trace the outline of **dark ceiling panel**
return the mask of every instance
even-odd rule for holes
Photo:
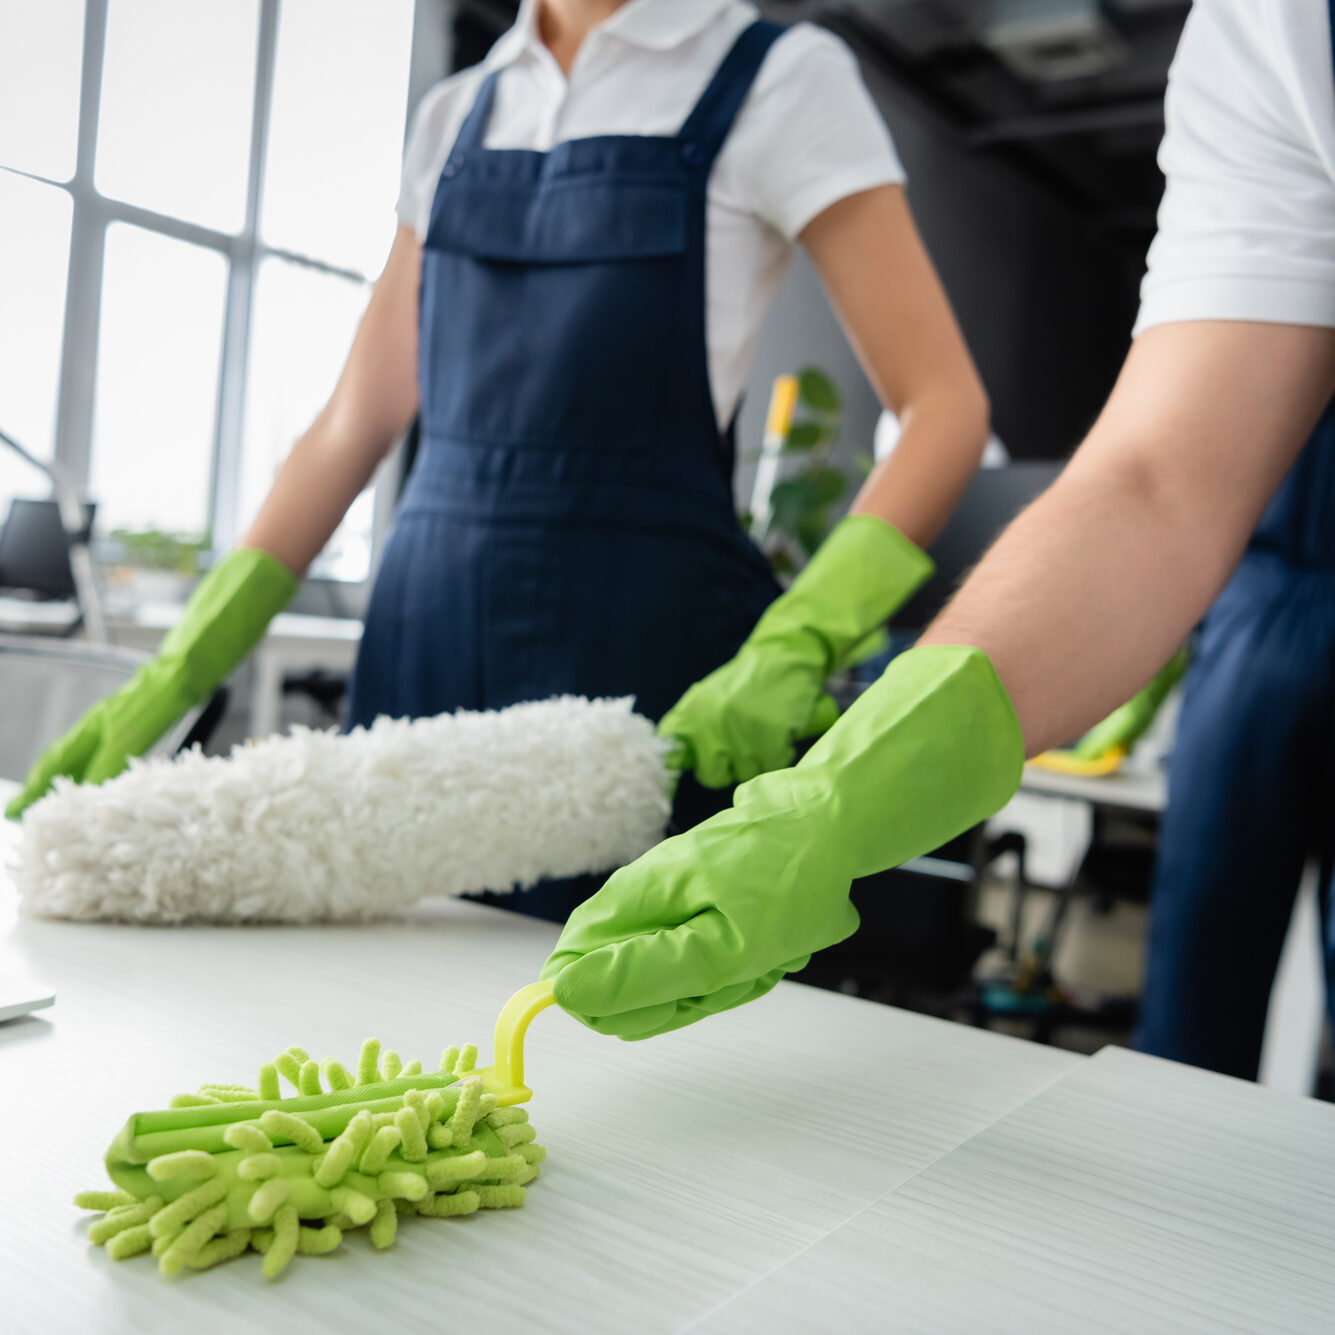
[[[1163,182],[1154,160],[1162,130],[1162,99],[1168,70],[1190,0],[903,0],[761,0],[761,9],[781,22],[816,21],[841,34],[861,56],[905,88],[965,144],[980,154],[999,155],[1136,246],[1147,244]],[[1114,34],[1106,67],[1082,78],[1022,78],[1013,46],[1017,15],[1021,29],[1033,14],[1050,17],[1056,33],[1100,29]],[[460,66],[475,62],[514,18],[515,0],[461,0],[454,37]],[[1042,69],[1045,53],[1060,56],[1063,38],[1036,42],[1029,62]]]

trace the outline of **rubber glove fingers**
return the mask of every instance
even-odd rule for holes
[[[822,736],[840,717],[836,701],[827,693],[819,694],[801,726],[779,727],[768,717],[752,717],[741,700],[729,702],[692,688],[659,725],[660,734],[672,737],[678,745],[673,755],[681,769],[694,769],[698,782],[706,788],[719,789],[745,782],[761,774],[790,767],[796,758],[796,741]]]
[[[660,725],[660,734],[672,737],[676,744],[672,754],[680,769],[693,769],[697,780],[705,788],[720,789],[750,780],[758,775],[791,766],[796,756],[795,739],[770,726],[755,727],[739,710],[733,717],[716,719],[708,727],[690,719],[688,711],[670,713]],[[675,726],[682,732],[668,731]]]
[[[810,957],[804,956],[783,967],[771,971],[760,978],[739,983],[709,995],[607,1016],[590,1016],[566,1008],[573,1017],[595,1032],[627,1041],[639,1041],[677,1030],[705,1018],[745,1004],[766,995],[788,973],[805,967]],[[559,1003],[562,989],[559,980],[554,989]]]
[[[600,890],[573,913],[541,975],[553,979],[556,1001],[592,1029],[629,1038],[649,1037],[740,1004],[769,990],[788,969],[803,964],[811,952],[845,938],[855,930],[859,919],[848,898],[849,876],[836,857],[804,828],[804,820],[787,809],[756,819],[734,808],[668,841],[614,874]],[[761,785],[778,776],[766,776],[752,782]]]
[[[595,1017],[633,1012],[675,1003],[732,985],[747,968],[747,960],[737,950],[739,933],[725,922],[717,907],[694,914],[682,913],[683,921],[606,944],[585,952],[563,950],[561,942],[539,976],[554,977],[557,1002],[574,1014]],[[597,895],[617,896],[624,902],[639,888],[634,877],[627,879],[623,873],[637,869],[638,862],[614,875]]]
[[[818,698],[812,713],[801,736],[805,739],[819,737],[829,730],[839,718],[840,714],[839,706],[833,696],[823,692]]]
[[[695,763],[694,771],[697,781],[704,787],[711,789],[722,789],[734,783],[733,768],[729,752],[719,745],[716,737],[701,737],[694,742]]]
[[[699,750],[695,767],[696,779],[705,788],[720,789],[750,780],[760,774],[791,765],[795,756],[795,749],[792,744],[779,741],[760,750],[732,749],[707,741]]]
[[[103,717],[99,706],[94,706],[68,731],[42,754],[30,771],[20,792],[7,806],[5,814],[8,819],[17,820],[25,809],[47,794],[55,778],[68,777],[76,781],[83,781],[88,766],[101,744],[103,733]]]
[[[691,745],[683,739],[664,732],[660,726],[659,735],[671,744],[663,757],[664,767],[670,772],[676,774],[691,770],[695,767],[695,757]]]
[[[96,750],[83,775],[83,782],[91,784],[100,784],[121,774],[128,766],[132,753],[122,744],[109,740]]]

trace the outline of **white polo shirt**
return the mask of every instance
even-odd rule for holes
[[[1327,0],[1195,0],[1172,67],[1166,103],[1166,131],[1158,159],[1168,181],[1159,213],[1159,230],[1150,250],[1136,332],[1164,323],[1206,319],[1259,321],[1335,327],[1335,80],[1332,76],[1332,36]]]
[[[799,23],[773,45],[715,163],[707,191],[707,354],[716,412],[721,425],[730,419],[749,373],[761,323],[784,277],[795,239],[807,223],[840,198],[905,178],[890,137],[846,45],[822,29]],[[484,146],[546,150],[564,140],[611,134],[672,135],[678,131],[736,38],[759,15],[753,5],[735,0],[632,0],[587,34],[567,80],[536,32],[534,0],[524,0],[516,25],[501,38],[483,63],[441,82],[422,99],[409,136],[397,214],[423,238],[441,168],[485,75],[501,70]]]

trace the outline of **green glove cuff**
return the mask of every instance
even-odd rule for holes
[[[289,569],[265,551],[238,547],[226,555],[205,576],[185,606],[180,622],[164,639],[150,670],[170,666],[171,678],[180,694],[181,709],[188,709],[206,698],[262,637],[272,618],[290,601],[300,583]]]
[[[793,769],[760,776],[737,789],[734,808],[752,814],[786,812],[820,833],[854,878],[886,869],[934,848],[999,810],[1017,790],[1023,773],[1024,741],[1013,706],[986,654],[974,647],[935,645],[911,649],[897,657]]]
[[[183,610],[179,624],[164,639],[157,656],[140,668],[129,682],[108,698],[94,705],[63,737],[45,750],[30,771],[22,791],[6,808],[6,817],[14,818],[46,793],[55,777],[65,776],[80,782],[101,782],[121,772],[130,757],[143,754],[193,707],[203,701],[259,640],[271,619],[289,601],[299,582],[279,561],[259,550],[239,549],[228,554],[207,574]]]
[[[1183,646],[1142,690],[1089,731],[1071,750],[1076,759],[1091,760],[1102,757],[1115,748],[1127,753],[1150,727],[1163,703],[1186,669],[1190,656],[1187,647]]]
[[[930,557],[887,522],[869,514],[855,514],[839,522],[784,595],[775,601],[762,617],[747,642],[747,647],[761,647],[773,640],[791,647],[795,632],[806,632],[824,660],[817,665],[823,678],[842,664],[867,636],[883,624],[935,571]]]

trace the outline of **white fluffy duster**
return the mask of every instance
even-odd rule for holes
[[[304,730],[235,748],[229,757],[207,757],[195,750],[164,761],[135,761],[126,773],[98,787],[58,780],[54,791],[27,811],[15,871],[24,913],[48,918],[169,922],[321,921],[365,918],[437,894],[511,890],[543,879],[604,871],[632,860],[662,838],[670,806],[662,745],[649,721],[632,712],[630,701],[566,697],[489,712],[464,712],[411,722],[383,718],[348,735]]]

